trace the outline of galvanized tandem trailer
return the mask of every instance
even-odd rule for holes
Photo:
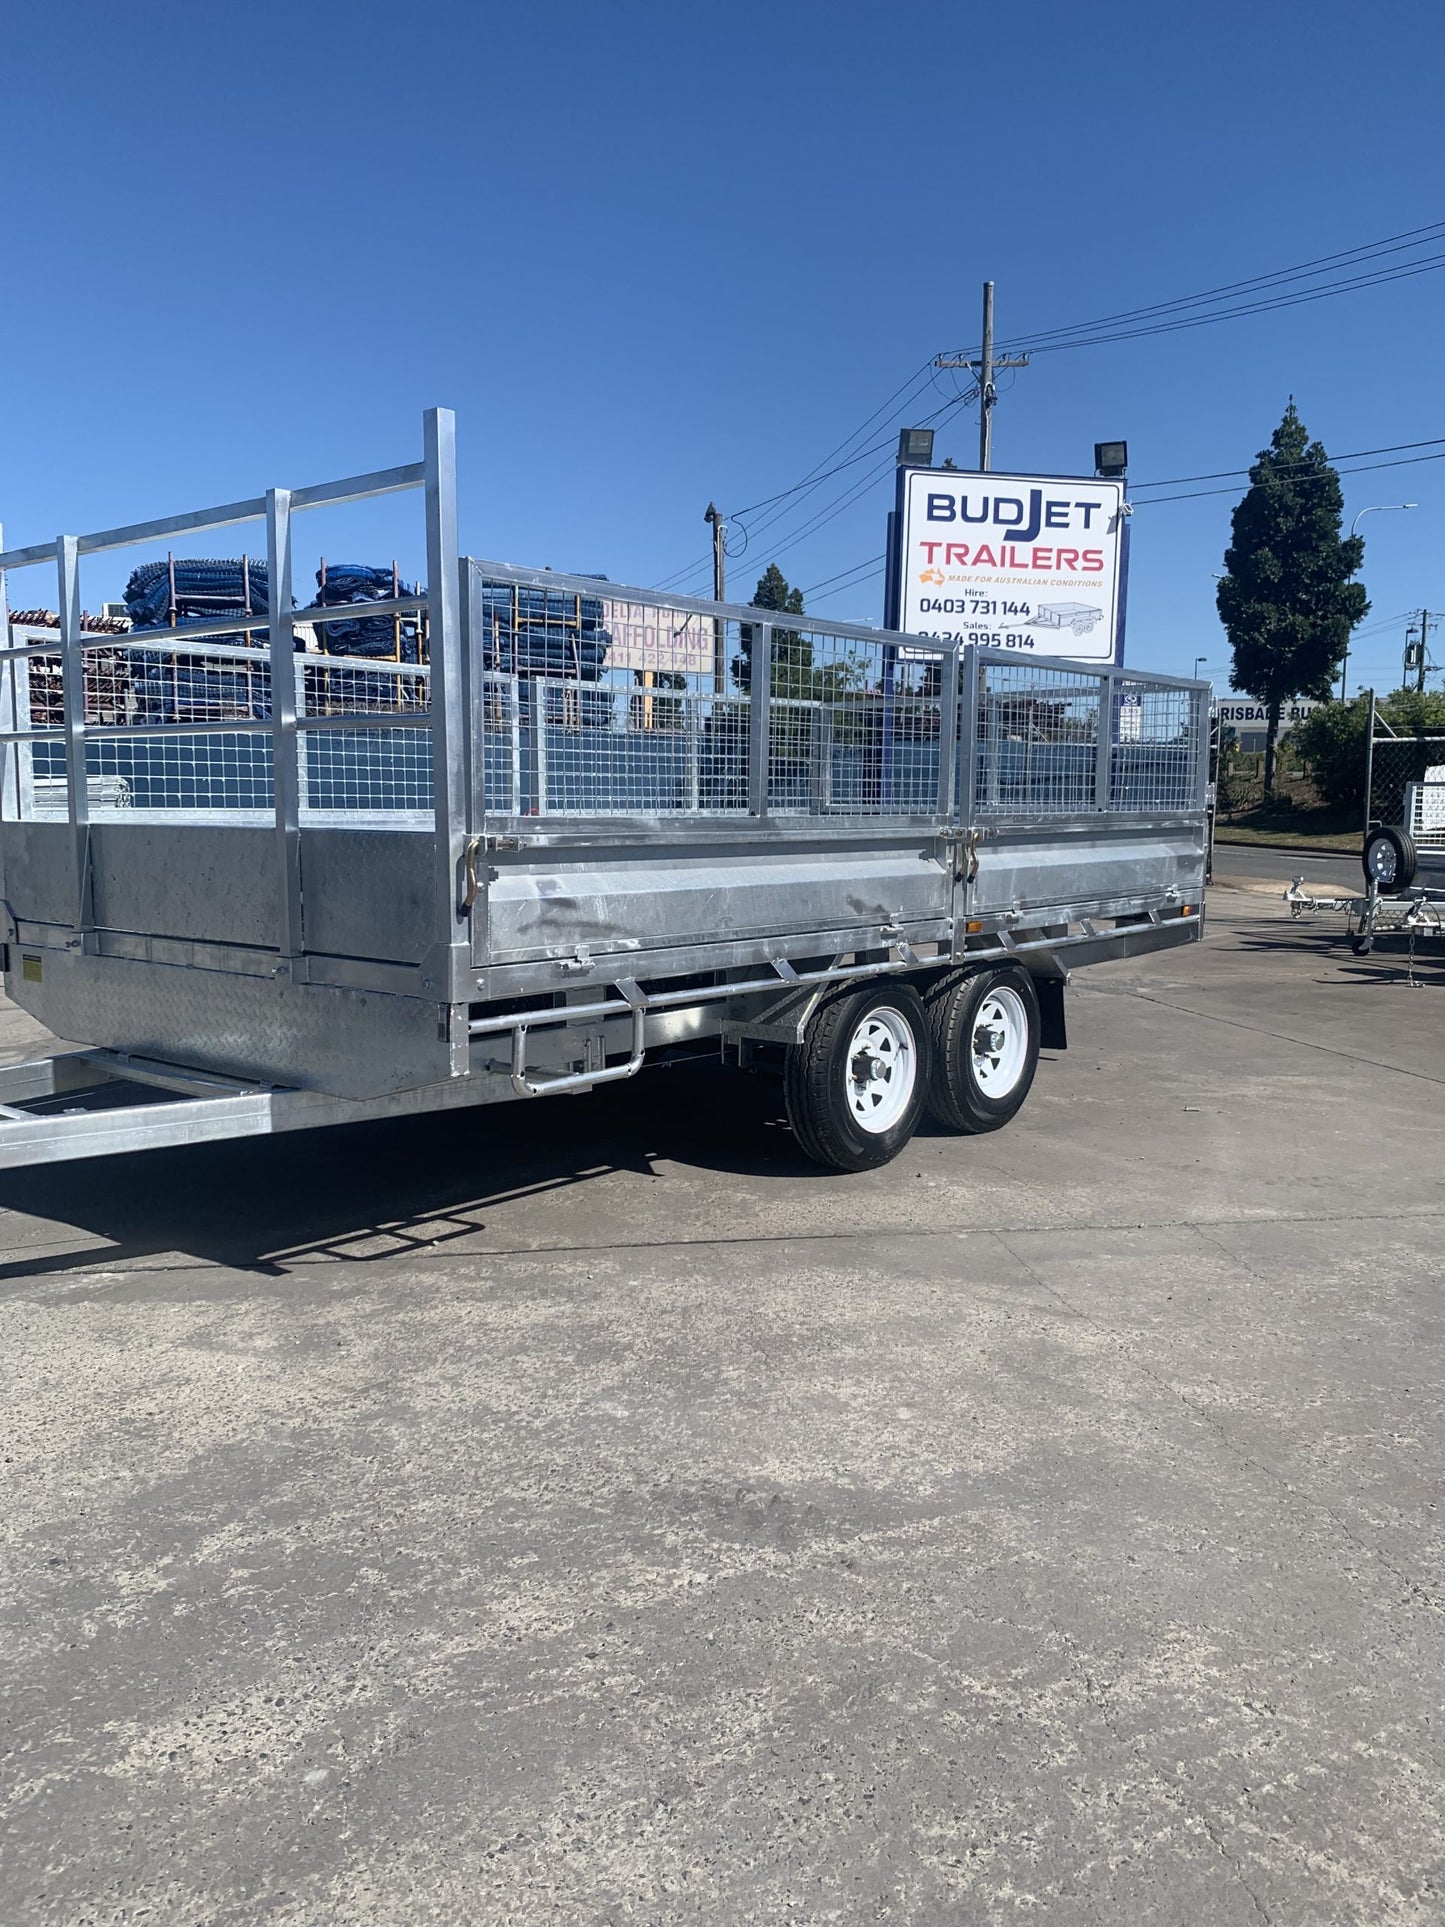
[[[962,1132],[996,1129],[1027,1096],[1041,1044],[1063,1045],[1063,986],[1072,967],[1190,941],[1202,935],[1209,691],[1196,681],[939,646],[929,640],[459,557],[451,415],[424,417],[424,459],[403,467],[0,554],[0,570],[47,565],[58,573],[59,631],[6,626],[0,669],[0,932],[6,993],[75,1049],[0,1071],[0,1165],[11,1166],[593,1090],[668,1054],[705,1052],[781,1077],[796,1137],[818,1163],[854,1170],[883,1163],[906,1144],[924,1109]],[[429,593],[370,603],[366,612],[425,623],[418,662],[336,658],[313,647],[335,609],[294,606],[292,540],[305,510],[405,490],[424,496]],[[248,520],[265,523],[266,611],[100,637],[82,624],[80,570],[87,556],[197,537]]]

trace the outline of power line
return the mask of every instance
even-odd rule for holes
[[[852,575],[861,570],[871,569],[886,562],[886,555],[880,554],[831,576],[805,588],[801,592],[805,597],[827,587],[832,584],[841,582],[844,577]]]
[[[893,407],[895,416],[902,411],[904,398],[912,399],[910,392],[932,379],[933,363],[931,357],[842,441],[791,487],[733,512],[729,519],[735,524],[744,516],[756,513],[800,494],[810,493],[833,475],[866,459],[889,443],[885,440],[859,451],[831,467],[823,467],[870,428],[877,419]],[[678,569],[656,586],[662,590],[673,586],[679,581],[697,574],[702,563],[710,559],[705,556]]]
[[[850,589],[861,587],[865,581],[884,575],[884,568],[880,566],[871,571],[867,576],[860,577],[858,581],[842,585],[837,588],[828,590],[814,599],[818,601],[827,600]]]
[[[1340,269],[1357,268],[1445,237],[1445,221],[1437,221],[1275,271],[1090,321],[1010,339],[1004,346],[1040,353],[1141,338],[1299,305],[1441,269],[1445,264],[1445,252],[1340,279]],[[741,530],[745,544],[778,524],[796,507],[828,479],[871,458],[888,446],[888,438],[831,462],[892,407],[896,417],[924,381],[935,381],[935,359],[930,359],[796,484],[734,512],[730,521]],[[659,583],[664,590],[699,574],[711,559],[702,555]],[[1249,472],[1241,470],[1135,485],[1140,489],[1170,487],[1181,481],[1220,479]],[[790,547],[834,518],[827,511],[787,538]],[[1317,279],[1332,272],[1337,278],[1324,288],[1287,291],[1291,281]],[[1189,499],[1230,490],[1202,490],[1186,495],[1150,498],[1157,501]],[[775,511],[749,530],[741,518],[771,509]],[[827,507],[840,513],[856,496],[851,491]],[[1235,297],[1254,293],[1266,298],[1220,306]],[[1211,306],[1217,312],[1189,314],[1188,309]],[[1375,469],[1408,464],[1381,462]],[[969,398],[959,393],[946,406]],[[1397,444],[1401,449],[1429,444]],[[1132,321],[1151,324],[1127,328]],[[1349,473],[1368,472],[1363,466]]]
[[[1360,464],[1353,468],[1336,471],[1342,476],[1378,471],[1445,459],[1445,449],[1435,454],[1403,458],[1393,461]],[[1234,487],[1193,491],[1177,495],[1148,498],[1136,503],[1135,507],[1147,507],[1175,501],[1236,493]]]
[[[1091,335],[1082,333],[1070,339],[1029,346],[1028,353],[1039,354],[1137,339],[1210,325],[1223,321],[1304,305],[1345,293],[1409,278],[1445,267],[1445,252],[1423,262],[1336,284],[1327,288],[1229,308],[1216,313],[1184,318],[1135,329],[1121,329],[1112,333]]]
[[[1369,258],[1424,245],[1427,238],[1434,239],[1445,233],[1445,220],[1432,223],[1282,269],[1133,310],[1123,311],[1067,327],[1046,330],[1009,340],[1010,347],[1028,342],[1041,344],[1102,327],[1153,318],[1175,311],[1249,292],[1262,290],[1267,285],[1323,273],[1333,264],[1361,264],[1357,257]]]
[[[1358,451],[1344,452],[1332,458],[1330,463],[1360,459],[1366,456],[1397,453],[1413,449],[1445,445],[1445,435],[1402,444],[1389,445]],[[1211,472],[1179,478],[1166,478],[1152,482],[1140,482],[1131,485],[1131,500],[1134,490],[1176,486],[1186,483],[1246,476],[1250,473],[1250,468],[1241,468],[1236,470]],[[1283,473],[1291,468],[1305,466],[1305,461],[1295,463],[1276,464],[1276,472]]]

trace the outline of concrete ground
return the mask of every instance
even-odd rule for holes
[[[663,1072],[611,1092],[443,1122],[368,1128],[0,1175],[0,1344],[5,1362],[0,1918],[27,1923],[783,1922],[1422,1923],[1441,1919],[1445,1561],[1440,1144],[1445,1108],[1445,964],[1363,959],[1262,896],[1216,890],[1204,946],[1082,973],[1070,1001],[1072,1049],[1045,1062],[1023,1116],[996,1137],[921,1136],[894,1167],[861,1178],[816,1174],[796,1157],[771,1088],[704,1069]],[[0,1036],[11,1058],[34,1046],[13,1010]]]

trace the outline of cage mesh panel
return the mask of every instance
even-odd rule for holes
[[[422,728],[395,728],[381,723],[336,730],[305,731],[300,744],[301,818],[357,814],[397,816],[429,815],[435,805],[431,734]]]
[[[1445,769],[1445,749],[1441,749],[1438,762],[1428,766],[1425,780],[1411,783],[1406,790],[1406,826],[1417,846],[1430,849],[1445,848],[1445,774],[1431,776],[1431,771]]]
[[[756,623],[634,601],[599,579],[594,593],[510,586],[475,575],[470,663],[479,683],[472,780],[490,818],[745,816],[750,810],[753,653],[765,631]],[[960,771],[972,761],[975,807],[984,814],[1158,813],[1194,809],[1200,800],[1201,693],[1130,674],[1013,661],[980,663],[978,704],[973,742],[958,740]],[[942,656],[910,644],[841,635],[808,619],[771,611],[766,806],[775,816],[934,816],[939,806]],[[201,641],[184,648],[99,636],[81,649],[91,811],[265,812],[274,809],[269,658],[262,649]],[[301,653],[294,658],[302,818],[426,816],[434,807],[427,665]],[[1407,782],[1419,780],[1440,750],[1404,742],[1377,750],[1375,816],[1401,821]],[[43,816],[66,813],[64,745],[51,739],[17,751],[11,770],[29,758],[28,806]],[[39,730],[62,726],[60,652],[28,658],[18,714]],[[304,723],[345,717],[354,727],[304,727]]]
[[[1367,815],[1371,824],[1400,825],[1406,822],[1407,813],[1421,825],[1418,833],[1430,847],[1445,841],[1438,830],[1428,827],[1439,814],[1443,792],[1432,787],[1428,791],[1412,790],[1410,786],[1427,784],[1429,771],[1445,765],[1445,737],[1438,734],[1391,738],[1377,735],[1374,742]]]
[[[1034,662],[980,664],[975,771],[975,801],[980,812],[1067,815],[1097,808],[1097,766],[1102,683],[1100,677],[1069,669],[1051,669]]]
[[[310,715],[346,715],[366,713],[425,713],[429,707],[430,678],[428,668],[392,662],[302,655],[297,658],[298,685],[297,700],[298,713]]]
[[[748,808],[750,709],[737,622],[627,600],[599,581],[596,593],[515,589],[479,575],[474,578],[473,649],[481,664],[481,774],[484,808],[494,816],[745,814]]]
[[[1176,813],[1196,806],[1200,787],[1199,740],[1203,719],[1202,696],[1198,690],[1161,685],[1142,678],[1120,676],[1114,682],[1109,809],[1126,812]]]
[[[933,814],[938,803],[941,659],[901,650],[897,645],[834,636],[818,628],[792,628],[781,622],[772,635],[768,807],[779,814]]]
[[[273,752],[268,730],[226,731],[226,722],[268,723],[272,714],[269,658],[259,649],[208,643],[161,649],[111,642],[82,650],[87,780],[92,815],[121,810],[271,813],[274,809]],[[432,742],[426,728],[389,728],[360,723],[355,728],[301,731],[298,744],[302,816],[425,814],[433,810]],[[429,672],[414,665],[352,661],[296,654],[296,707],[301,716],[425,715],[429,701]],[[32,807],[39,816],[67,814],[67,781],[63,743],[51,740],[32,747]],[[57,729],[63,721],[59,654],[30,658],[28,710],[32,727]]]
[[[1198,807],[1201,787],[1200,734],[1203,724],[1203,693],[1138,677],[1097,675],[1074,669],[1022,662],[980,665],[974,800],[983,813],[1059,816],[1100,810],[1144,814],[1176,813]],[[1101,731],[1107,731],[1105,757],[1100,756]]]

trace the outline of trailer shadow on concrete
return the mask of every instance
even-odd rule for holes
[[[618,1171],[651,1176],[657,1159],[723,1178],[782,1179],[834,1185],[852,1180],[814,1165],[796,1148],[776,1079],[741,1075],[710,1059],[656,1067],[630,1082],[568,1101],[496,1106],[0,1172],[0,1209],[67,1226],[104,1243],[79,1251],[39,1252],[0,1259],[0,1286],[110,1263],[128,1263],[172,1253],[260,1275],[285,1276],[294,1263],[328,1256],[352,1262],[392,1260],[412,1249],[434,1253],[485,1228],[488,1209],[587,1185]],[[951,1135],[925,1118],[918,1136]]]

